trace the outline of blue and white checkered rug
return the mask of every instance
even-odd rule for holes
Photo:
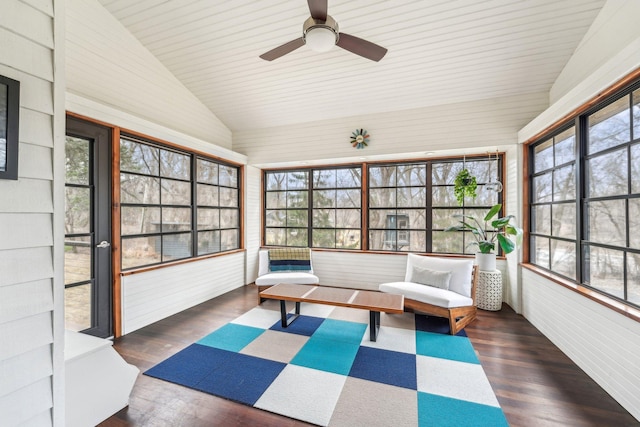
[[[289,417],[324,426],[504,426],[508,424],[468,337],[447,335],[448,326],[439,319],[413,314],[383,315],[377,342],[369,342],[367,311],[313,304],[302,304],[301,316],[287,329],[281,328],[277,301],[268,301],[220,328],[144,373],[151,376]]]

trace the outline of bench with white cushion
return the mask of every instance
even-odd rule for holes
[[[473,259],[458,259],[408,254],[406,271],[404,281],[380,284],[379,290],[388,293],[405,295],[405,309],[449,319],[450,332],[453,336],[476,318],[476,311],[475,300],[477,277],[477,267],[473,265]]]
[[[269,266],[269,252],[266,248],[259,251],[259,267],[258,276],[255,282],[258,288],[258,294],[262,291],[272,286],[280,283],[312,285],[319,283],[319,278],[313,274],[313,270],[312,259],[309,271],[270,271]],[[262,299],[258,296],[258,303],[262,303]]]

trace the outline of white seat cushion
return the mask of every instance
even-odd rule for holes
[[[311,273],[297,272],[275,272],[265,274],[259,277],[255,280],[255,284],[259,286],[267,286],[281,283],[296,284],[319,284],[319,278]]]
[[[415,282],[412,279],[413,271],[413,267],[438,271],[451,272],[451,277],[449,283],[449,290],[470,298],[472,285],[473,259],[462,259],[446,258],[427,256],[422,256],[410,253],[407,257],[407,264],[406,269],[405,282]]]
[[[412,282],[393,282],[381,284],[379,288],[380,291],[387,293],[402,295],[406,298],[426,303],[445,308],[451,308],[474,305],[472,298],[461,295],[455,292]]]

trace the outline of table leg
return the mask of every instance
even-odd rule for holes
[[[288,327],[293,321],[299,317],[300,313],[300,302],[295,302],[295,314],[293,314],[291,318],[287,318],[286,301],[284,300],[280,300],[281,322],[281,326],[284,328]]]
[[[380,312],[376,311],[370,311],[370,341],[375,342],[376,342],[377,336],[379,330],[380,324]]]

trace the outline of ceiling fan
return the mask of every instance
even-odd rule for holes
[[[377,62],[385,56],[387,49],[373,43],[345,33],[339,32],[338,24],[331,16],[327,14],[328,4],[328,0],[307,0],[311,16],[303,24],[303,36],[273,49],[259,56],[264,60],[271,61],[287,54],[304,45],[310,46],[312,50],[320,52],[328,51],[335,45],[363,57]]]

